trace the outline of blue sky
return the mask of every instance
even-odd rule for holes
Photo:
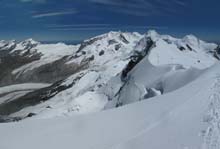
[[[21,40],[32,37],[37,40],[43,41],[64,40],[81,40],[113,30],[116,31],[137,31],[142,33],[147,32],[148,29],[154,29],[161,33],[169,34],[180,37],[191,33],[196,35],[205,40],[220,40],[220,14],[219,12],[220,0],[138,0],[0,0],[0,39],[14,39]]]

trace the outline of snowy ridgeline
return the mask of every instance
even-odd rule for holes
[[[1,57],[0,67],[7,72],[10,77],[5,77],[0,82],[4,87],[0,87],[0,115],[4,115],[5,120],[11,121],[25,119],[17,123],[0,124],[0,148],[7,149],[50,148],[54,149],[75,147],[81,149],[114,149],[144,149],[148,148],[153,149],[187,149],[220,149],[219,133],[220,134],[218,113],[219,109],[219,83],[220,67],[219,63],[220,55],[220,48],[215,44],[204,42],[192,35],[179,39],[166,35],[160,35],[154,31],[149,31],[147,34],[112,32],[92,38],[74,46],[62,44],[43,44],[30,40],[21,43],[1,41],[0,51],[6,55]],[[7,58],[15,58],[20,64],[9,68],[3,67],[8,63]],[[23,84],[29,82],[37,82],[35,83]]]

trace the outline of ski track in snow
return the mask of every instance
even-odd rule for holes
[[[210,103],[208,108],[209,108],[208,114],[204,117],[204,121],[209,125],[207,129],[204,133],[204,140],[203,149],[220,149],[220,89],[220,75],[218,75],[212,89],[213,89],[214,93],[210,96],[210,99],[211,103]]]

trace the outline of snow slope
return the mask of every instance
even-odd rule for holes
[[[207,69],[195,80],[183,87],[167,94],[118,108],[106,111],[87,115],[73,116],[66,118],[58,118],[39,120],[28,119],[17,123],[4,124],[0,124],[0,148],[9,149],[15,148],[18,149],[36,149],[40,148],[45,149],[52,148],[50,149],[70,148],[89,149],[93,148],[98,149],[139,149],[143,148],[158,149],[189,149],[218,149],[220,141],[219,138],[219,129],[217,126],[219,119],[216,114],[219,112],[219,76],[220,64],[217,64],[211,68]]]
[[[192,35],[185,36],[183,39],[179,39],[166,35],[160,35],[154,31],[149,31],[148,35],[146,36],[150,36],[156,43],[156,44],[155,48],[150,52],[149,59],[151,63],[158,66],[158,65],[169,64],[180,64],[187,68],[192,67],[194,67],[202,69],[206,68],[212,65],[216,62],[216,59],[210,52],[218,46],[216,44],[208,43],[205,42],[200,40],[194,36]]]

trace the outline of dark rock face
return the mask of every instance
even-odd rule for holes
[[[130,60],[126,67],[123,70],[120,77],[121,77],[122,84],[120,88],[117,93],[116,93],[114,97],[118,99],[117,100],[116,107],[119,107],[123,105],[123,103],[120,98],[121,94],[124,89],[126,89],[126,85],[131,81],[129,76],[129,72],[139,63],[143,60],[143,58],[147,56],[151,50],[155,45],[155,42],[149,37],[147,37],[142,41],[146,42],[146,43],[143,49],[140,50],[142,51],[136,51],[133,56],[131,56]],[[139,42],[138,44],[140,44]]]
[[[118,51],[121,47],[122,45],[121,44],[117,44],[116,46],[115,44],[115,50]]]
[[[84,51],[82,51],[82,55],[86,55],[86,52]]]
[[[104,54],[104,50],[102,50],[99,52],[99,56],[105,55]]]
[[[134,55],[131,58],[131,59],[126,67],[122,72],[121,76],[121,80],[124,80],[127,76],[130,71],[142,60],[145,56],[149,54],[150,50],[153,48],[154,44],[153,40],[149,37],[147,37],[146,41],[146,45],[142,51],[140,52],[136,51]]]
[[[119,37],[120,39],[120,40],[126,44],[129,44],[129,42],[121,33]]]
[[[187,48],[191,51],[193,51],[193,49],[187,44],[186,43]]]
[[[220,55],[220,45],[217,45],[219,46],[215,49],[216,53]]]
[[[213,54],[213,56],[218,60],[220,60],[220,45],[219,45],[214,49]]]
[[[180,48],[179,46],[180,51],[182,51],[187,50],[185,48],[181,46]]]
[[[36,115],[35,113],[30,113],[25,117],[32,117]]]
[[[29,53],[30,51],[25,52],[24,55],[21,55],[19,52],[19,51],[12,53],[8,53],[11,51],[4,52],[6,51],[0,51],[0,71],[0,86],[8,85],[16,83],[15,78],[11,73],[13,70],[23,65],[27,64],[36,60],[39,60],[41,55],[40,54],[36,52],[37,53]]]
[[[13,52],[11,51],[15,49],[17,45],[18,44],[14,41],[11,42],[5,42],[1,48],[0,46],[0,86],[8,85],[18,83],[14,80],[17,79],[11,73],[14,69],[18,68],[23,65],[27,64],[40,59],[41,55],[41,53],[38,53],[37,50],[32,49],[32,51],[31,52],[30,48],[34,48],[37,44],[32,45],[30,41],[26,41],[20,44],[25,48],[21,50],[17,50]]]

